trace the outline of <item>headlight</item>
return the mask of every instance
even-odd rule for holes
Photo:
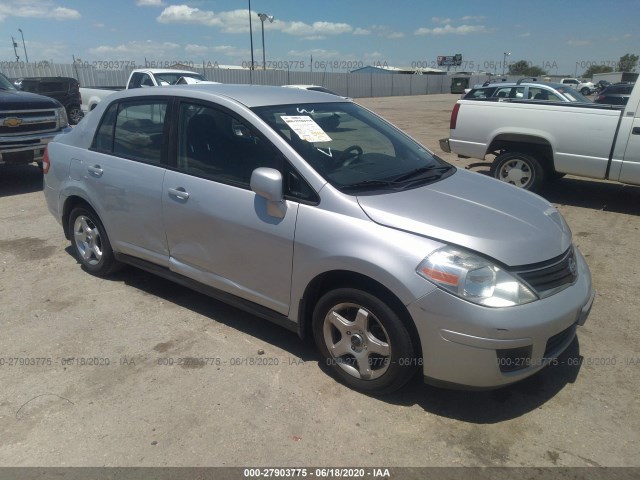
[[[66,111],[64,107],[59,107],[61,108],[57,108],[58,124],[58,128],[63,128],[68,126],[69,125]]]
[[[417,273],[442,288],[464,299],[480,305],[492,307],[504,307],[525,304],[536,300],[537,296],[526,286],[509,273],[493,263],[472,253],[459,248],[448,246],[437,250],[424,259],[416,269]]]

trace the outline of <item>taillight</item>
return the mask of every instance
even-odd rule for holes
[[[460,104],[456,103],[453,109],[451,114],[450,125],[450,129],[454,129],[456,128],[458,113],[460,108]]]
[[[604,100],[605,96],[606,95],[599,95],[597,99],[596,100],[596,101],[600,101]]]
[[[47,174],[50,168],[50,161],[48,153],[48,146],[46,146],[44,152],[42,162],[42,169],[44,174]]]

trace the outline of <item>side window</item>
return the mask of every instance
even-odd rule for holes
[[[42,94],[64,93],[66,90],[61,82],[43,82],[41,85],[41,90]]]
[[[150,76],[146,74],[143,74],[142,77],[141,82],[141,86],[154,86],[154,84]]]
[[[496,90],[494,96],[498,98],[509,98],[510,90],[511,92],[511,87],[504,87]]]
[[[481,98],[487,98],[487,89],[474,89],[469,92],[465,97],[466,98],[478,99]]]
[[[194,175],[248,187],[253,169],[260,167],[269,167],[281,170],[282,158],[274,148],[268,145],[245,124],[226,112],[209,107],[190,103],[182,103],[180,107],[178,137],[177,167],[179,171]]]
[[[94,138],[92,148],[100,152],[107,153],[112,153],[113,149],[113,133],[118,106],[118,103],[112,103],[104,113],[99,127]]]
[[[142,77],[141,73],[136,72],[132,74],[131,78],[127,87],[127,89],[139,88]]]
[[[132,74],[131,78],[127,87],[127,89],[139,88],[142,86],[154,86],[153,82],[150,76],[143,73],[137,72]]]
[[[524,87],[514,87],[509,90],[508,98],[523,98],[524,96]]]
[[[283,192],[285,197],[301,200],[301,201],[315,203],[319,201],[318,195],[297,171],[286,161],[284,168],[284,175],[283,177],[284,181]]]
[[[534,87],[529,87],[529,98],[536,100],[560,101],[563,101],[560,97],[553,92],[542,88]]]
[[[167,105],[167,100],[144,100],[146,101],[126,102],[120,103],[115,120],[113,139],[113,154],[122,156],[143,162],[160,165],[162,161],[162,154],[164,139],[164,122]]]

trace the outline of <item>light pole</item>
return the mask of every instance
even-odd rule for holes
[[[252,26],[251,5],[251,0],[248,0],[249,10],[249,15],[250,35],[250,39],[251,57],[251,61],[250,70],[251,72],[254,68],[254,52],[253,47]]]
[[[18,29],[21,34],[23,46],[24,51],[25,55],[26,62],[29,63],[28,58],[27,52],[26,49],[26,45],[24,39],[23,31],[20,28]]]
[[[272,15],[268,15],[264,13],[258,13],[258,17],[259,17],[261,21],[262,33],[262,41],[263,63],[263,70],[266,70],[266,58],[265,51],[264,30],[264,23],[267,18],[271,24],[274,20],[274,16]]]
[[[14,53],[16,58],[16,62],[20,61],[19,60],[19,56],[17,53],[17,49],[18,45],[15,40],[13,36],[11,36],[14,50]]]
[[[511,55],[511,53],[509,52],[504,52],[503,57],[503,62],[502,75],[504,78],[505,70],[505,69],[507,57]]]

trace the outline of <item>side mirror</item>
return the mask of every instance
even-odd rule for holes
[[[283,181],[281,173],[277,170],[271,168],[261,167],[253,170],[250,181],[250,188],[259,196],[267,200],[267,214],[279,218],[283,218],[286,212],[286,204],[283,198]]]

